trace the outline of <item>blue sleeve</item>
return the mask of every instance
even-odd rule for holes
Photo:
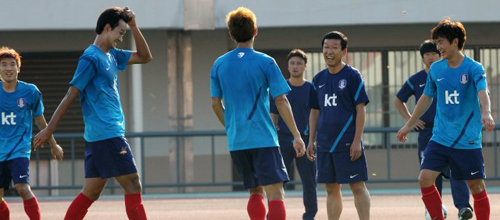
[[[289,86],[275,61],[273,60],[270,64],[269,62],[268,71],[265,73],[267,74],[267,78],[269,85],[270,92],[273,98],[273,99],[281,95],[286,94],[292,90]]]
[[[473,67],[471,69],[473,81],[476,88],[477,92],[487,89],[487,82],[485,70],[483,66],[484,65],[478,64],[480,63],[475,63]]]
[[[401,88],[396,95],[397,99],[398,98],[403,102],[407,102],[408,99],[413,95],[414,95],[414,88],[413,84],[412,84],[410,79],[408,79]]]
[[[279,114],[279,112],[276,106],[275,101],[272,97],[272,95],[270,95],[270,112],[275,114]]]
[[[82,56],[79,61],[78,64],[77,69],[73,78],[71,82],[70,83],[71,86],[74,86],[79,89],[80,92],[84,91],[89,82],[90,82],[97,73],[97,63],[96,63],[94,58],[89,56]]]
[[[314,79],[313,79],[310,93],[309,102],[311,108],[314,109],[320,109],[318,100],[317,89],[316,83]]]
[[[223,97],[223,94],[219,80],[217,72],[217,66],[215,63],[211,71],[211,96],[214,97]]]
[[[353,95],[353,99],[356,106],[359,104],[363,103],[366,105],[370,102],[367,94],[365,85],[364,80],[361,74],[357,73],[359,74],[354,75],[351,86],[351,94]]]
[[[118,67],[119,70],[124,71],[126,70],[127,66],[133,52],[134,51],[118,49],[112,49],[111,52],[115,58],[117,63]]]
[[[436,83],[432,75],[433,71],[432,65],[431,68],[428,74],[427,80],[426,82],[426,86],[424,90],[424,94],[432,98],[436,98],[437,96],[437,88]]]
[[[43,115],[44,111],[44,107],[42,98],[42,94],[36,86],[34,86],[34,109],[33,107],[34,117],[36,118]]]

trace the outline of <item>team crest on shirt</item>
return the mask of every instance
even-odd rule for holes
[[[339,82],[339,89],[341,90],[345,89],[347,84],[347,80],[343,79],[342,78]]]
[[[468,74],[462,74],[460,78],[460,82],[463,84],[467,84],[468,80],[469,82],[469,78]]]
[[[244,52],[240,52],[239,54],[238,52],[238,58],[242,58],[245,54]]]
[[[20,98],[17,100],[17,104],[19,108],[23,108],[25,107],[27,102],[26,99],[22,98]]]

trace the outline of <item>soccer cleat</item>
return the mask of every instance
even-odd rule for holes
[[[467,207],[463,208],[462,207],[459,211],[458,217],[460,217],[457,219],[462,220],[467,220],[472,218],[473,217],[473,213],[471,208]]]

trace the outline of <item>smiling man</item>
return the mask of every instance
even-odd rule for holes
[[[128,142],[124,137],[125,131],[124,116],[120,100],[120,96],[118,76],[119,71],[125,71],[128,64],[148,63],[152,58],[149,48],[136,23],[134,12],[127,8],[114,7],[105,10],[98,19],[96,29],[97,36],[94,43],[86,50],[80,58],[77,69],[68,91],[55,112],[48,126],[35,137],[35,146],[44,145],[55,130],[59,122],[69,109],[74,99],[79,96],[82,103],[85,125],[85,132],[84,137],[86,141],[85,158],[85,183],[82,191],[67,210],[65,220],[83,219],[92,203],[98,199],[106,184],[108,178],[114,177],[120,184],[125,192],[125,202],[128,219],[147,219],[144,207],[142,203],[142,189],[135,162]],[[117,49],[117,43],[122,42],[128,25],[132,31],[137,48],[136,52]]]
[[[29,169],[31,151],[32,125],[34,120],[39,129],[45,128],[47,124],[43,114],[44,108],[42,98],[42,94],[35,85],[18,80],[21,66],[21,57],[15,50],[7,47],[0,47],[0,110],[1,114],[0,135],[0,219],[10,219],[10,211],[6,201],[3,198],[4,193],[10,186],[11,181],[13,181],[15,189],[23,199],[24,209],[30,220],[37,220],[41,219],[40,211],[38,202],[29,185],[30,180]],[[52,151],[53,158],[62,160],[63,156],[63,151],[52,136],[48,136]]]
[[[482,131],[483,125],[488,132],[494,129],[495,123],[492,117],[485,70],[481,64],[466,56],[462,52],[467,38],[464,26],[459,21],[443,20],[431,32],[431,37],[437,44],[437,49],[441,52],[443,59],[434,63],[430,69],[424,92],[419,100],[411,117],[397,135],[398,140],[405,142],[409,133],[417,126],[419,118],[426,112],[431,105],[434,98],[437,98],[437,108],[432,138],[424,152],[419,178],[419,182],[422,193],[422,199],[430,215],[433,220],[444,220],[441,197],[434,183],[441,172],[450,167],[453,178],[457,180],[466,180],[474,199],[474,209],[477,220],[488,220],[490,215],[490,205],[484,181],[485,175],[484,159],[482,153]]]
[[[333,31],[326,34],[322,40],[323,56],[328,67],[317,74],[312,81],[314,88],[311,94],[311,109],[309,122],[310,128],[309,142],[307,152],[309,159],[314,161],[316,158],[315,154],[317,150],[318,183],[325,183],[327,192],[327,211],[329,220],[339,220],[342,210],[341,184],[349,184],[354,196],[354,201],[360,220],[368,220],[370,215],[370,196],[365,184],[368,179],[366,160],[363,147],[362,135],[364,130],[365,120],[365,107],[369,102],[362,75],[358,70],[343,62],[343,58],[347,53],[348,38],[339,31]]]

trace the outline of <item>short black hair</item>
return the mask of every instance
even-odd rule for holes
[[[425,53],[432,52],[434,52],[440,55],[440,51],[437,48],[437,47],[436,43],[432,40],[425,40],[420,46],[420,53],[422,57],[423,57]]]
[[[307,64],[307,56],[305,52],[300,49],[295,49],[293,50],[289,53],[287,57],[287,61],[288,61],[293,57],[297,57],[301,58],[304,62],[305,63]]]
[[[116,28],[118,25],[120,20],[122,20],[127,23],[129,22],[130,18],[127,14],[126,14],[124,9],[120,7],[111,7],[113,8],[109,8],[102,12],[98,19],[95,31],[98,35],[102,33],[106,24],[110,25],[112,29]]]
[[[431,37],[433,40],[437,40],[437,38],[442,37],[448,40],[450,44],[451,44],[454,39],[457,38],[458,40],[458,49],[461,50],[463,49],[467,38],[465,29],[462,23],[458,21],[453,21],[449,19],[448,19],[441,21],[438,25],[431,30]]]
[[[332,31],[328,33],[323,37],[321,44],[322,48],[324,45],[324,43],[326,39],[336,39],[341,40],[341,49],[344,50],[347,48],[348,42],[348,38],[342,33],[338,31]]]

